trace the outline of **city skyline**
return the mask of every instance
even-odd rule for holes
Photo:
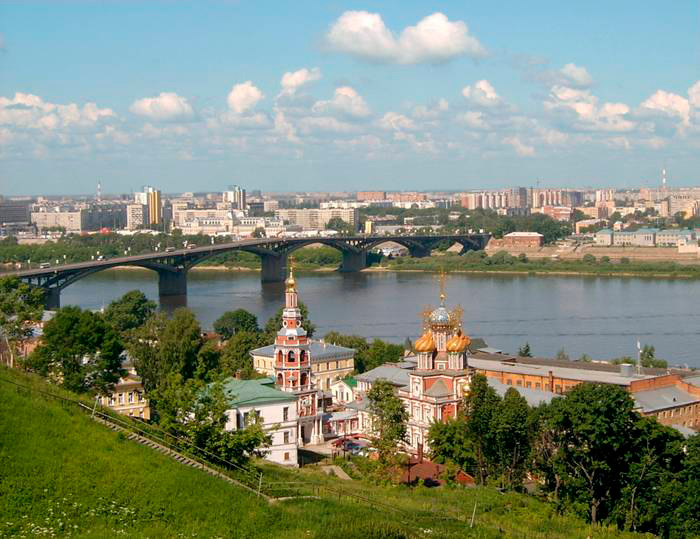
[[[270,191],[493,189],[512,185],[574,187],[657,187],[666,166],[669,188],[697,184],[700,113],[700,83],[692,68],[697,64],[697,6],[689,2],[675,3],[676,11],[663,10],[661,4],[638,6],[624,1],[612,7],[599,2],[571,10],[550,2],[496,9],[484,5],[401,3],[325,5],[311,2],[268,9],[248,3],[212,2],[196,6],[174,3],[152,3],[32,2],[0,5],[0,63],[4,75],[0,84],[0,194],[94,193],[99,180],[104,193],[127,193],[149,183],[166,192],[213,191],[233,183]]]

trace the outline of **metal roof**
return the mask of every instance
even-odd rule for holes
[[[535,407],[543,403],[549,403],[553,398],[557,397],[557,394],[548,391],[503,384],[495,378],[488,377],[487,382],[502,398],[509,388],[514,388],[527,401],[528,405]]]
[[[425,395],[433,397],[440,397],[449,396],[450,392],[447,386],[443,380],[440,379],[433,383],[433,384],[430,388],[425,391]]]
[[[372,383],[380,379],[386,380],[393,385],[401,387],[409,385],[409,370],[390,364],[383,364],[371,370],[356,376],[356,380]]]
[[[632,393],[637,408],[639,408],[644,412],[651,412],[700,402],[700,397],[692,395],[674,386],[660,388]]]
[[[540,376],[547,377],[551,370],[553,377],[574,380],[612,384],[623,386],[629,386],[632,381],[654,377],[650,375],[623,376],[618,372],[614,372],[572,367],[564,367],[557,365],[513,362],[497,361],[469,356],[468,365],[477,369],[517,374]]]
[[[308,347],[310,359],[312,363],[324,360],[333,359],[349,359],[354,357],[355,350],[353,349],[327,343],[323,343],[311,340]],[[249,353],[253,356],[259,356],[273,359],[276,345],[272,344],[260,348],[254,349]]]
[[[250,380],[241,380],[233,378],[229,378],[224,383],[224,389],[229,399],[229,404],[233,407],[262,405],[280,402],[291,402],[296,401],[297,397],[293,394],[276,389],[271,383],[269,378]]]

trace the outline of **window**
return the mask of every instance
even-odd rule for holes
[[[536,383],[535,386],[536,389],[541,389],[541,383]]]
[[[119,404],[124,404],[124,395],[123,393],[119,393],[118,400],[119,400]]]
[[[517,380],[516,383],[517,386],[522,386],[522,380]]]
[[[287,431],[286,430],[283,434],[283,442],[284,444],[288,444],[289,442],[289,432]]]
[[[243,426],[247,426],[248,425],[249,417],[249,412],[244,412],[243,417]]]
[[[133,403],[134,401],[134,392],[129,392],[128,395],[128,401],[129,403]]]
[[[283,421],[288,421],[289,412],[289,408],[288,407],[284,407],[283,410]]]
[[[532,387],[532,383],[528,381],[527,383],[526,381],[526,388],[530,388]]]
[[[555,391],[556,393],[560,393],[562,392],[562,388],[561,385],[556,385],[555,387]]]
[[[508,379],[506,382],[507,385],[512,385],[512,379]]]
[[[290,457],[289,452],[285,452],[284,455],[284,459],[285,461],[289,461]]]

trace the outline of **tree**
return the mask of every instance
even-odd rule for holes
[[[227,432],[226,425],[228,418],[227,412],[231,407],[228,401],[233,395],[227,394],[223,383],[218,380],[206,386],[201,380],[184,380],[179,373],[171,373],[155,393],[161,415],[160,426],[178,438],[183,437],[188,439],[202,458],[224,466],[231,462],[235,467],[245,465],[251,456],[261,456],[261,451],[270,445],[271,439],[264,429],[257,415],[253,415],[253,420],[245,428]],[[212,458],[212,454],[219,458]]]
[[[545,479],[545,488],[552,492],[559,502],[569,505],[574,511],[587,514],[593,523],[605,519],[610,513],[623,487],[623,476],[629,468],[630,444],[638,416],[633,410],[634,404],[629,394],[622,388],[612,385],[583,383],[574,387],[562,398],[556,398],[539,412],[540,431],[537,444],[537,459],[539,468]]]
[[[474,451],[474,445],[468,434],[465,416],[461,414],[444,422],[436,421],[431,424],[428,435],[431,457],[437,463],[454,463],[462,469],[471,471],[476,465],[476,459]]]
[[[351,225],[339,217],[332,217],[326,225],[326,230],[334,230],[342,234],[351,235],[354,231]]]
[[[408,414],[402,402],[394,393],[394,388],[387,380],[376,380],[367,394],[368,407],[371,417],[371,425],[374,438],[373,442],[378,451],[380,463],[386,466],[395,464],[395,459],[399,444],[407,441],[407,430]]]
[[[655,355],[655,347],[650,345],[644,345],[644,346],[640,354],[640,361],[642,366],[647,367],[666,368],[668,365],[666,361],[661,359],[657,359]]]
[[[230,339],[226,343],[221,353],[221,368],[224,375],[233,376],[239,371],[243,378],[255,378],[257,374],[254,369],[251,356],[250,351],[268,344],[265,334],[243,331],[239,331]]]
[[[113,301],[107,308],[104,313],[105,320],[121,334],[141,326],[153,315],[156,309],[156,302],[150,301],[140,290],[133,290],[123,295],[120,299]]]
[[[526,342],[523,346],[519,348],[518,352],[518,356],[523,357],[532,357],[531,346],[530,348],[529,342]]]
[[[225,340],[229,340],[236,332],[243,331],[254,333],[259,332],[257,317],[245,309],[238,309],[234,311],[227,311],[214,322],[213,329]]]
[[[556,357],[557,360],[567,361],[571,359],[570,358],[564,348],[561,348],[557,353],[555,357]]]
[[[1,278],[0,283],[0,336],[4,342],[9,357],[7,363],[11,366],[15,365],[18,352],[24,343],[30,338],[33,333],[31,325],[41,320],[43,312],[43,290],[35,287],[31,287],[15,278]]]
[[[526,401],[515,388],[510,387],[506,392],[503,399],[499,402],[491,421],[495,467],[502,479],[504,485],[511,489],[521,487],[526,473],[531,448],[530,441],[530,427],[529,423],[530,409]]]
[[[464,413],[466,420],[467,435],[473,444],[479,482],[484,484],[489,473],[489,469],[493,458],[493,435],[492,424],[500,402],[500,398],[489,384],[485,375],[475,374],[471,379],[469,392],[464,398]]]
[[[270,340],[274,340],[277,333],[282,327],[282,320],[284,308],[280,308],[267,322],[265,328],[265,332]],[[310,320],[307,306],[303,302],[299,302],[298,307],[302,317],[302,326],[306,331],[308,337],[312,337],[315,330],[315,325]]]
[[[27,367],[60,383],[66,389],[77,392],[96,391],[101,394],[109,394],[124,372],[121,368],[122,343],[116,331],[104,321],[100,314],[74,307],[66,307],[59,310],[53,318],[44,325],[42,344],[31,354],[26,363]]]

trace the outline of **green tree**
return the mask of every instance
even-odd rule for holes
[[[171,371],[170,366],[163,361],[160,352],[160,338],[163,333],[168,322],[167,316],[163,313],[156,313],[126,338],[126,348],[137,372],[142,381],[146,393],[150,394],[168,375]]]
[[[474,444],[469,436],[465,417],[461,413],[457,417],[444,421],[436,421],[431,424],[428,435],[431,457],[437,463],[454,463],[462,469],[470,472],[475,468],[477,463],[474,451]]]
[[[264,430],[258,416],[254,415],[254,420],[244,428],[233,431],[226,431],[226,424],[228,420],[227,411],[231,409],[229,402],[233,395],[227,394],[224,385],[220,380],[207,385],[196,379],[184,380],[179,373],[171,373],[156,391],[154,396],[159,403],[160,419],[160,426],[178,438],[185,437],[195,448],[189,448],[203,458],[224,466],[231,463],[237,466],[245,465],[252,456],[261,456],[261,451],[270,446],[271,438]],[[219,458],[213,458],[212,454]]]
[[[367,394],[368,407],[371,417],[371,424],[373,435],[373,442],[378,451],[380,463],[386,466],[395,465],[397,452],[401,443],[407,441],[407,430],[408,414],[402,402],[394,393],[394,388],[387,380],[376,380]]]
[[[326,230],[334,230],[342,234],[351,235],[354,231],[351,225],[339,217],[332,217],[326,225]]]
[[[518,352],[518,356],[523,357],[532,357],[531,346],[530,348],[529,342],[526,342],[523,346],[519,348]]]
[[[43,290],[28,285],[15,278],[1,278],[0,283],[0,337],[3,341],[9,357],[7,362],[11,367],[16,364],[19,349],[32,335],[31,325],[41,320],[43,312]]]
[[[267,335],[269,340],[274,340],[277,333],[282,327],[282,320],[284,308],[280,308],[267,322],[265,328],[265,332]],[[306,331],[308,337],[312,337],[315,330],[315,325],[310,321],[309,316],[308,308],[303,302],[299,302],[298,307],[302,317],[302,326]]]
[[[214,322],[213,329],[225,340],[230,339],[236,332],[243,331],[254,333],[259,332],[257,317],[245,309],[239,309],[226,312]]]
[[[638,416],[633,410],[634,405],[631,396],[623,389],[613,385],[583,383],[574,387],[562,398],[556,398],[539,412],[540,432],[536,446],[538,466],[545,479],[545,486],[563,505],[567,505],[577,512],[587,514],[593,523],[601,521],[609,516],[621,493],[624,475],[629,468],[630,444]]]
[[[666,368],[668,365],[666,361],[661,359],[657,359],[655,355],[655,347],[650,345],[644,345],[644,346],[640,354],[640,360],[643,367],[647,367]]]
[[[230,339],[226,343],[221,352],[221,368],[224,375],[232,376],[239,372],[243,378],[254,378],[258,375],[254,369],[250,351],[268,344],[268,339],[264,334],[244,331],[239,331]]]
[[[491,421],[491,434],[493,441],[493,448],[495,467],[505,486],[511,489],[515,489],[521,487],[526,474],[531,449],[530,438],[530,426],[529,422],[530,408],[525,400],[516,389],[511,387],[506,392],[503,399],[499,402]]]
[[[42,344],[31,354],[26,363],[28,368],[57,381],[66,389],[77,392],[95,391],[101,394],[109,394],[120,377],[124,372],[121,368],[122,343],[116,331],[104,321],[100,314],[70,306],[60,309],[52,319],[44,325]]]
[[[172,317],[168,320],[158,341],[161,363],[169,366],[171,371],[180,373],[184,379],[192,378],[197,366],[198,354],[203,344],[201,327],[192,311],[185,308],[180,308],[175,310]]]
[[[464,414],[466,418],[467,435],[473,445],[477,469],[478,479],[481,484],[485,484],[494,455],[494,447],[493,440],[494,432],[492,428],[492,423],[497,412],[500,400],[494,389],[489,385],[486,377],[481,374],[475,374],[471,379],[469,392],[464,398]]]
[[[123,295],[120,299],[113,301],[107,308],[104,313],[105,320],[121,334],[141,326],[153,315],[156,309],[155,302],[148,300],[146,296],[139,290],[133,290]]]

